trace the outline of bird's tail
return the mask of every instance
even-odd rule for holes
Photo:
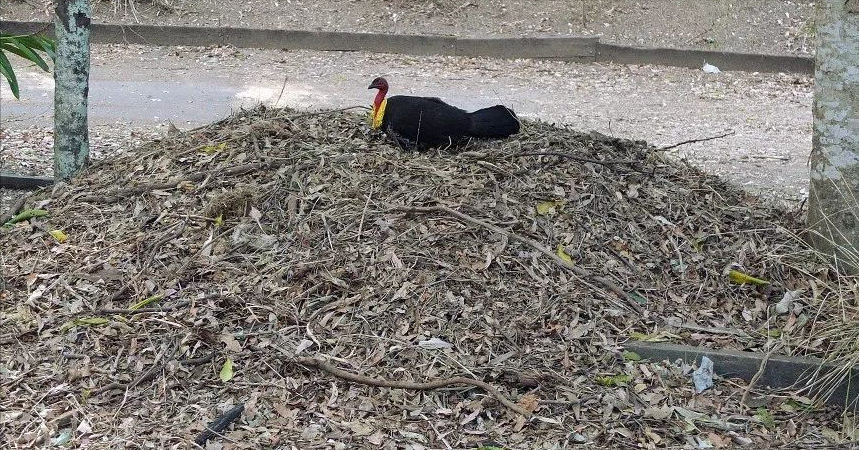
[[[471,126],[468,135],[472,137],[485,138],[503,138],[519,132],[520,128],[520,122],[513,110],[501,105],[497,105],[492,107],[481,109],[469,114],[471,118]]]

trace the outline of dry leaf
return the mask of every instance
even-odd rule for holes
[[[242,348],[240,344],[236,338],[231,334],[221,334],[220,337],[220,341],[224,343],[225,347],[228,351],[236,353],[241,352]]]
[[[533,394],[529,393],[521,396],[517,404],[527,411],[532,412],[536,410],[538,406],[538,398]]]
[[[66,234],[61,230],[53,230],[49,231],[49,233],[56,241],[60,243],[64,243],[66,242],[68,238]]]

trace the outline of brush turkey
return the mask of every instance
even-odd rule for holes
[[[397,95],[385,98],[389,88],[388,82],[382,77],[373,80],[368,89],[379,89],[372,107],[372,129],[380,129],[402,148],[415,148],[451,145],[463,138],[505,138],[520,131],[520,123],[514,111],[502,105],[498,105],[478,110],[471,113],[448,104],[436,97],[424,97]]]

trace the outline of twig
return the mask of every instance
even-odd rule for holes
[[[577,156],[558,152],[525,152],[514,154],[513,157],[532,156],[553,156],[565,158],[581,162],[605,165],[627,164],[629,165],[639,163],[639,160],[598,160],[590,158]]]
[[[10,210],[3,214],[0,218],[0,225],[6,224],[10,220],[21,210],[29,197],[30,193],[28,193],[21,196],[12,206]]]
[[[359,227],[357,235],[357,241],[360,242],[361,240],[363,230],[363,226],[367,209],[373,193],[373,185],[371,185],[368,194],[362,213],[359,224]]]
[[[224,413],[208,425],[204,431],[194,440],[195,444],[202,446],[211,438],[225,430],[230,424],[240,417],[244,409],[244,404],[240,403]]]
[[[741,330],[728,328],[716,327],[703,326],[687,322],[671,325],[666,321],[667,325],[690,330],[695,331],[716,334],[734,335],[740,337],[748,338],[750,336]]]
[[[752,390],[764,372],[769,359],[781,346],[781,343],[776,343],[764,356],[761,361],[760,366],[749,382],[744,391],[740,404],[746,407],[748,399]]]
[[[179,361],[181,365],[196,366],[208,363],[214,359],[215,353],[213,352],[205,356],[201,357],[182,360]]]
[[[730,130],[722,134],[705,138],[687,140],[671,145],[657,149],[652,151],[663,151],[678,147],[682,145],[693,143],[703,142],[722,138],[736,134],[734,130]]]
[[[155,377],[157,374],[167,363],[178,350],[180,346],[178,342],[157,356],[151,368],[136,379],[126,384],[114,382],[93,391],[92,396],[96,396],[113,389],[121,389],[126,390],[131,389],[137,386],[141,383],[148,381]]]
[[[477,225],[506,236],[510,239],[515,240],[530,246],[551,259],[559,266],[583,278],[595,281],[625,300],[629,307],[638,313],[643,313],[642,309],[633,298],[613,282],[601,276],[595,275],[587,270],[567,262],[551,251],[547,249],[537,242],[531,239],[506,230],[443,205],[424,207],[398,206],[394,208],[395,210],[420,213],[442,212],[474,225]]]
[[[490,384],[476,379],[464,377],[455,377],[425,382],[394,381],[380,378],[370,377],[345,371],[334,367],[321,359],[308,357],[295,359],[295,362],[302,365],[313,367],[345,380],[371,386],[411,390],[431,390],[458,384],[462,384],[474,386],[484,390],[510,410],[526,417],[530,418],[532,413],[511,401]]]
[[[174,305],[162,307],[142,308],[134,310],[132,309],[102,309],[94,311],[83,311],[75,315],[97,315],[120,314],[126,314],[131,315],[149,313],[168,312],[183,308],[191,303],[189,300],[185,300],[178,302]]]

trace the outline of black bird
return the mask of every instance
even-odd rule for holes
[[[384,78],[379,77],[373,80],[368,89],[379,89],[372,107],[372,128],[382,130],[402,148],[432,147],[442,145],[452,145],[464,137],[485,138],[505,138],[520,131],[520,123],[514,111],[502,105],[498,105],[478,110],[471,113],[448,104],[436,97],[424,97],[396,95],[385,99],[389,86]]]

